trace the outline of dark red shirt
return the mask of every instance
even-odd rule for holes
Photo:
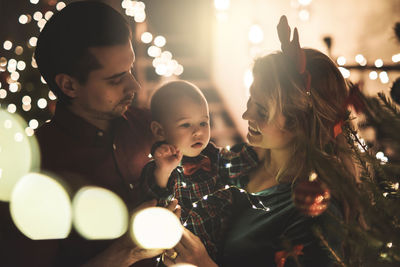
[[[62,180],[63,184],[72,197],[82,186],[93,185],[109,189],[120,196],[130,210],[139,204],[140,195],[139,184],[140,173],[145,164],[149,161],[148,155],[153,141],[150,129],[150,115],[148,111],[135,108],[130,108],[122,117],[115,119],[112,123],[109,131],[105,132],[97,128],[78,116],[69,111],[65,106],[59,104],[56,109],[55,115],[52,120],[38,129],[36,133],[41,151],[41,163],[42,171]],[[109,246],[114,240],[92,241],[84,239],[73,230],[68,238],[63,240],[32,241],[24,237],[18,237],[19,241],[18,256],[11,260],[14,266],[24,265],[35,266],[79,266],[98,254]],[[141,262],[133,266],[155,266],[155,264],[145,264]],[[12,255],[18,252],[13,250]]]

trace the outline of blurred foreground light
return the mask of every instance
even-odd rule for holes
[[[42,109],[46,108],[47,104],[47,100],[43,98],[40,98],[37,102],[38,107],[41,109]]]
[[[312,1],[313,0],[298,0],[299,4],[305,6],[309,5]]]
[[[29,1],[33,4],[38,4],[39,2],[39,0],[31,0]]]
[[[3,110],[0,110],[0,169],[2,169],[2,177],[0,180],[0,201],[10,201],[11,193],[15,185],[21,177],[29,172],[38,168],[40,164],[39,150],[37,142],[35,138],[22,135],[24,133],[27,126],[25,121],[21,117],[16,114],[11,114]]]
[[[24,24],[28,23],[28,16],[24,14],[20,16],[19,19],[19,23]]]
[[[150,43],[152,41],[153,37],[151,33],[149,32],[146,32],[142,33],[141,37],[141,41],[144,43]]]
[[[392,61],[395,63],[400,62],[400,53],[398,54],[396,54],[392,56]]]
[[[23,176],[15,186],[10,199],[10,212],[13,220],[18,229],[26,236],[34,240],[66,238],[70,232],[71,228],[72,220],[71,203],[68,195],[64,188],[54,179],[42,174],[36,173],[29,173]]]
[[[215,8],[219,11],[227,10],[229,8],[230,4],[230,0],[214,0],[214,4]]]
[[[357,54],[355,57],[356,62],[362,66],[365,66],[367,63],[367,61],[365,57],[361,54]]]
[[[31,37],[29,40],[29,45],[33,47],[35,47],[37,43],[37,37]]]
[[[257,24],[253,24],[250,28],[248,35],[249,41],[253,44],[258,44],[262,42],[264,38],[264,34],[262,29],[260,25]]]
[[[171,249],[180,241],[183,231],[183,227],[176,215],[167,209],[159,207],[151,207],[139,211],[133,216],[132,223],[132,227],[130,231],[132,238],[137,245],[145,249]]]
[[[109,190],[98,187],[84,187],[76,194],[73,200],[73,204],[74,226],[79,233],[86,239],[112,239],[117,238],[124,234],[127,231],[129,218],[128,214],[128,210],[124,203],[119,196]]]

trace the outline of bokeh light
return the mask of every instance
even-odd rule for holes
[[[254,44],[258,44],[262,42],[264,38],[264,34],[262,29],[260,25],[258,24],[253,24],[250,28],[248,35],[249,41]]]
[[[77,231],[84,237],[88,239],[112,239],[117,238],[124,234],[127,230],[129,218],[128,209],[118,195],[106,189],[98,187],[84,187],[77,193],[73,200],[73,205],[74,225]]]
[[[132,221],[131,235],[136,244],[141,247],[147,249],[168,249],[172,248],[180,241],[183,231],[183,227],[176,215],[166,208],[156,207],[152,207],[141,210],[134,215]]]
[[[214,4],[215,8],[219,11],[223,11],[228,9],[230,5],[230,0],[214,0]]]
[[[150,43],[152,41],[153,37],[151,33],[149,32],[146,32],[142,33],[141,37],[141,41],[144,43]]]
[[[346,58],[344,56],[340,56],[337,58],[337,62],[339,66],[342,66],[346,64]]]
[[[154,43],[156,46],[161,47],[165,46],[166,42],[166,40],[164,36],[157,36],[156,38],[155,36]]]
[[[20,141],[16,142],[15,135],[20,136],[20,134],[25,132],[25,128],[27,127],[26,123],[19,115],[10,113],[0,109],[0,169],[2,169],[2,177],[0,180],[0,201],[9,201],[13,187],[22,176],[33,170],[38,169],[40,162],[39,150],[36,138],[23,136],[22,140],[18,137]]]
[[[72,223],[72,215],[70,199],[67,193],[60,183],[54,179],[42,174],[36,173],[28,173],[19,180],[12,193],[10,201],[10,212],[13,220],[18,229],[26,236],[33,240],[50,239],[55,239],[66,238],[70,232]]]

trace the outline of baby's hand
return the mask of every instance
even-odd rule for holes
[[[176,148],[172,145],[168,144],[163,144],[158,147],[155,151],[153,156],[156,164],[156,168],[154,172],[155,178],[156,178],[156,182],[160,187],[164,188],[167,186],[168,180],[170,176],[172,171],[178,166],[182,158],[183,154]]]

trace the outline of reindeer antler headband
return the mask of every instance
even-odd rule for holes
[[[299,36],[297,28],[294,29],[293,38],[290,42],[291,29],[289,25],[288,26],[288,21],[286,16],[281,16],[279,23],[277,26],[278,36],[281,43],[281,48],[283,53],[291,62],[295,64],[296,71],[302,76],[304,83],[304,88],[306,93],[310,96],[311,79],[311,75],[306,69],[306,58],[304,50],[300,46],[299,40]]]

